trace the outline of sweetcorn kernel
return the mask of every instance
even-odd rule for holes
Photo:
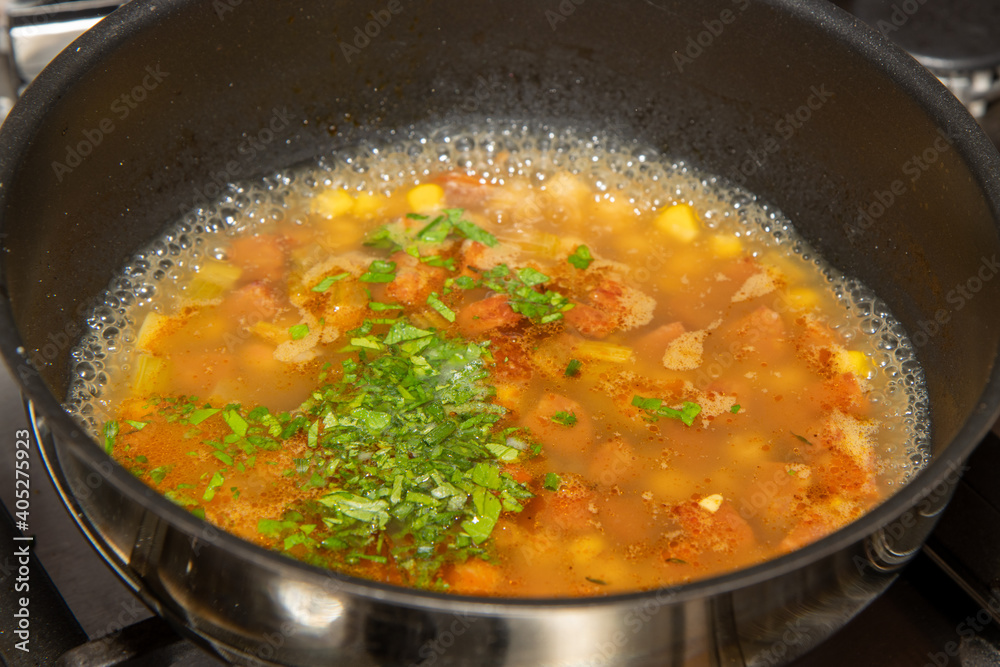
[[[431,183],[426,183],[412,188],[406,195],[407,202],[411,209],[417,212],[425,212],[437,209],[442,206],[444,192],[441,186]]]
[[[725,235],[714,235],[709,240],[710,248],[713,254],[717,257],[725,259],[735,258],[741,254],[743,250],[743,246],[742,241],[738,237]]]
[[[871,364],[866,356],[863,352],[854,350],[849,351],[845,350],[839,350],[836,359],[837,370],[842,373],[853,373],[862,378],[868,378],[871,371]]]
[[[816,291],[808,288],[793,288],[787,291],[787,301],[790,307],[797,310],[808,310],[816,307],[819,301],[819,296]]]
[[[685,243],[691,242],[698,236],[700,227],[697,215],[693,208],[686,204],[678,204],[662,210],[657,216],[654,221],[655,226],[662,231]]]
[[[384,198],[370,193],[359,193],[355,199],[352,213],[359,217],[371,217],[381,209],[385,202]]]
[[[572,542],[570,549],[575,561],[579,563],[587,563],[592,561],[604,550],[605,546],[604,539],[598,535],[589,535],[578,538]]]
[[[333,189],[322,192],[311,201],[311,211],[327,218],[335,218],[346,214],[350,212],[354,206],[354,199],[350,194],[343,190],[339,189]]]

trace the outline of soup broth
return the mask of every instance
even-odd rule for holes
[[[90,318],[91,330],[74,353],[75,377],[69,407],[118,461],[168,498],[233,534],[307,562],[377,581],[464,594],[511,596],[597,595],[676,584],[744,567],[797,549],[860,517],[906,481],[925,462],[926,412],[921,373],[901,328],[874,295],[818,258],[782,216],[739,189],[613,137],[514,126],[440,130],[362,147],[251,184],[235,185],[213,206],[190,213],[123,270]]]

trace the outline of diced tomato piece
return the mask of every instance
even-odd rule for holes
[[[589,460],[588,471],[590,477],[605,486],[611,486],[628,479],[633,478],[638,474],[639,462],[633,447],[622,438],[618,437],[599,444]]]
[[[863,416],[868,412],[869,403],[865,400],[863,392],[856,376],[852,373],[843,373],[835,375],[823,382],[818,391],[810,395],[817,404],[826,411],[837,409],[843,412]]]
[[[222,316],[249,324],[270,319],[282,309],[277,292],[269,285],[261,281],[257,281],[243,286],[235,290],[226,296],[219,308]]]
[[[820,517],[816,516],[810,516],[802,519],[785,537],[778,546],[779,552],[790,552],[801,548],[823,537],[831,531],[833,527]]]
[[[590,449],[593,438],[593,422],[580,403],[561,395],[549,392],[543,395],[535,409],[523,419],[523,424],[529,428],[533,438],[542,443],[543,451],[556,455],[576,458],[587,453]],[[576,422],[571,425],[564,425],[551,420],[558,413],[565,413],[576,417]]]
[[[544,492],[542,506],[535,516],[537,526],[543,531],[554,530],[572,532],[587,529],[597,522],[596,492],[578,475],[568,473],[560,475],[560,486],[556,492]]]
[[[456,323],[461,333],[469,337],[475,337],[494,330],[509,328],[517,325],[524,317],[513,311],[508,302],[508,297],[504,295],[495,295],[485,299],[470,303],[461,308],[456,315]]]
[[[685,530],[685,540],[698,551],[720,550],[729,552],[752,545],[756,540],[753,529],[728,500],[725,500],[714,513],[702,507],[693,501],[680,504],[674,507],[673,513]]]
[[[443,188],[445,195],[445,200],[449,206],[461,208],[481,208],[485,200],[490,196],[491,186],[481,183],[479,178],[462,172],[453,171],[444,173],[433,179]]]
[[[233,240],[228,251],[229,261],[243,270],[242,279],[254,281],[264,279],[277,280],[285,270],[287,258],[285,243],[281,236],[271,234],[239,237]]]
[[[637,356],[642,360],[655,362],[655,366],[662,366],[662,359],[669,343],[687,331],[681,322],[673,322],[669,324],[662,325],[638,339],[634,347]]]
[[[510,475],[513,479],[519,483],[524,484],[530,481],[533,477],[531,473],[522,465],[517,463],[510,463],[504,466],[503,471]]]
[[[402,251],[393,254],[390,259],[397,264],[396,277],[386,286],[386,293],[388,297],[410,306],[416,306],[425,304],[428,296],[435,291],[440,292],[448,273],[442,268],[429,265]]]
[[[450,586],[451,592],[469,595],[492,595],[497,593],[502,580],[501,570],[497,565],[489,563],[478,558],[470,558],[464,562],[451,565],[444,574],[444,579]]]
[[[787,335],[786,327],[780,315],[768,307],[762,306],[722,330],[722,337],[738,351],[741,347],[744,352],[735,353],[738,359],[745,352],[753,351],[763,358],[773,358],[779,355]]]
[[[600,339],[606,337],[618,327],[618,319],[606,312],[585,304],[578,303],[571,309],[565,312],[564,317],[565,322],[573,327],[583,336]]]

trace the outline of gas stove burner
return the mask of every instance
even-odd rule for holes
[[[895,42],[936,75],[969,110],[978,119],[986,115],[988,107],[1000,98],[1000,4],[993,0],[852,0],[841,5]]]
[[[9,33],[9,47],[12,58],[14,72],[19,84],[27,84],[64,48],[77,37],[123,3],[125,0],[11,0],[6,8],[6,20]],[[0,8],[6,3],[0,0]]]

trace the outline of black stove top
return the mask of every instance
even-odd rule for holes
[[[202,667],[224,664],[206,651],[180,638],[138,600],[86,542],[66,511],[45,472],[33,441],[30,445],[29,467],[30,489],[28,515],[21,515],[15,483],[17,442],[29,433],[17,387],[5,369],[0,369],[0,500],[4,506],[0,514],[0,665],[125,665]],[[792,664],[796,667],[818,667],[882,665],[886,667],[945,666],[981,667],[1000,664],[1000,519],[1000,491],[990,478],[1000,465],[1000,438],[988,436],[969,462],[969,470],[930,541],[889,590],[821,646]],[[902,0],[896,3],[843,0],[838,4],[874,22],[893,19],[893,11],[906,13],[908,7],[934,4],[935,0]],[[25,584],[30,585],[30,654],[19,650],[20,599]],[[986,100],[978,107],[981,124],[1000,146],[1000,105]],[[4,100],[15,95],[17,84],[0,76],[0,119],[5,111]],[[94,19],[114,3],[106,0],[85,0],[87,19]],[[1000,33],[994,32],[975,42],[979,51],[1000,46]],[[29,13],[12,22],[33,29],[41,23]],[[937,0],[938,9],[978,3]],[[910,25],[926,34],[928,23],[914,19]],[[28,542],[33,558],[24,565],[21,555]],[[1000,13],[991,3],[984,11],[995,20]],[[936,72],[940,76],[966,76],[966,72]],[[0,56],[11,45],[0,38]],[[10,0],[0,0],[0,12]]]

